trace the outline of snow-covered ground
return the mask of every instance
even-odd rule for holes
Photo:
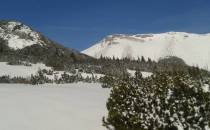
[[[54,85],[56,84],[38,86],[9,84],[0,84],[0,129],[3,130],[107,130],[102,125],[102,118],[106,113],[106,101],[109,95],[109,89],[102,89],[99,84],[77,83],[78,84]]]
[[[32,64],[30,65],[32,66],[16,65],[8,65],[7,62],[0,62],[0,76],[4,76],[17,77],[30,78],[32,74],[33,75],[36,75],[39,70],[44,70],[42,69],[49,70],[54,70],[50,67],[49,67],[42,63]],[[93,76],[98,79],[104,76],[103,74],[99,74],[95,73],[91,74],[91,73],[78,72],[76,73],[80,73],[83,78],[89,77],[91,78]],[[64,75],[64,71],[53,71],[53,75],[46,75],[48,78],[54,80],[54,78],[56,75],[59,79],[63,73]],[[74,74],[70,73],[66,72],[68,73],[67,74],[72,75]]]
[[[51,68],[52,67],[48,67],[41,63],[39,64],[32,64],[32,66],[15,65],[9,65],[5,62],[0,62],[0,76],[8,75],[12,77],[18,76],[16,77],[22,77],[26,78],[31,76],[31,74],[35,75],[38,71],[39,69],[43,69],[50,70]]]

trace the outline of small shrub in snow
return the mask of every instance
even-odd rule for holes
[[[31,75],[30,83],[33,85],[41,84],[48,83],[52,83],[52,81],[45,76],[42,70],[39,70],[37,74],[35,75]]]
[[[11,83],[11,81],[10,76],[6,75],[5,76],[1,76],[0,79],[0,83]]]

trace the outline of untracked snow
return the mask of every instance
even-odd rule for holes
[[[32,74],[35,75],[37,75],[35,74],[39,71],[37,70],[43,69],[50,70],[51,68],[52,67],[48,67],[41,63],[37,64],[31,64],[31,66],[15,65],[9,65],[5,62],[0,62],[0,76],[7,76],[7,75],[11,77],[20,77],[27,78],[31,76]]]
[[[149,77],[154,73],[149,72],[141,71],[142,77],[145,78]],[[133,70],[127,69],[127,71],[131,76],[135,76],[135,72],[137,71]]]
[[[167,56],[176,56],[181,58],[189,65],[199,66],[205,69],[209,69],[210,61],[210,34],[197,34],[181,32],[167,32],[169,33],[153,34],[147,34],[129,35],[125,35],[121,34],[117,35],[111,35],[101,41],[95,45],[81,52],[94,57],[100,58],[100,56],[109,57],[124,58],[125,57],[137,59],[139,57],[143,56],[146,58],[150,58],[153,60],[157,61],[161,58]]]
[[[52,80],[55,80],[55,77],[60,78],[61,78],[61,75],[65,73],[69,75],[75,75],[71,73],[63,71],[56,71],[51,67],[49,67],[42,63],[32,64],[30,65],[32,66],[16,65],[8,65],[8,63],[6,62],[0,62],[0,77],[3,76],[10,76],[11,78],[18,77],[26,78],[30,79],[31,77],[31,75],[37,75],[39,70],[49,70],[53,71],[53,74],[51,75],[47,75],[45,74],[46,77]],[[93,77],[97,79],[98,79],[104,76],[103,74],[94,73],[90,73],[80,72],[77,71],[76,75],[81,75],[83,78],[87,78],[87,77],[91,78]]]
[[[44,85],[40,86],[22,85],[16,85],[0,84],[0,129],[3,130],[107,130],[102,125],[102,117],[107,114],[106,109],[106,102],[108,98],[109,94],[109,89],[102,89],[100,84],[76,83],[78,84],[54,85]]]

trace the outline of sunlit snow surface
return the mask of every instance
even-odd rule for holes
[[[35,75],[39,69],[43,69],[50,70],[51,68],[52,67],[48,67],[41,63],[35,64],[31,64],[31,66],[15,65],[9,65],[5,62],[0,62],[0,76],[9,75],[11,77],[15,77],[15,76],[19,77],[23,77],[26,78],[31,76],[31,74]]]
[[[54,85],[43,85],[39,86],[23,85],[18,85],[0,84],[0,129],[3,130],[106,130],[102,125],[102,118],[106,113],[106,107],[105,105],[109,95],[109,89],[102,89],[99,84],[77,83],[78,84]]]
[[[42,69],[49,70],[54,70],[50,67],[48,67],[44,64],[43,63],[31,64],[31,66],[17,65],[8,65],[8,63],[6,62],[0,62],[0,76],[4,76],[17,77],[30,78],[32,74],[33,75],[36,75],[39,70],[44,70]],[[92,73],[83,73],[85,72],[81,73],[81,76],[84,78],[91,77],[93,76],[98,79],[99,78],[104,76],[103,74],[99,74],[95,73],[91,74]],[[56,75],[59,79],[63,73],[64,75],[64,71],[52,71],[55,73],[52,75],[46,75],[48,78],[54,80],[54,78]],[[72,74],[67,72],[67,74],[72,75]]]
[[[201,67],[205,69],[209,69],[210,59],[210,34],[197,34],[181,32],[166,32],[168,33],[152,34],[127,35],[120,34],[118,35],[111,35],[89,48],[81,52],[94,57],[99,58],[102,56],[107,57],[123,58],[126,57],[137,59],[139,57],[144,56],[147,60],[147,58],[151,58],[153,60],[158,61],[160,57],[171,56],[176,56],[182,58],[188,65],[192,65]]]

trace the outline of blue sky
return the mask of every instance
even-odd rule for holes
[[[56,41],[67,47],[73,48],[78,50],[82,50],[89,47],[109,34],[122,33],[128,34],[145,33],[155,33],[171,31],[181,31],[199,33],[205,33],[210,32],[210,0],[32,0],[1,0],[0,19],[11,19],[20,21],[32,27],[36,30],[44,34],[51,39]]]

